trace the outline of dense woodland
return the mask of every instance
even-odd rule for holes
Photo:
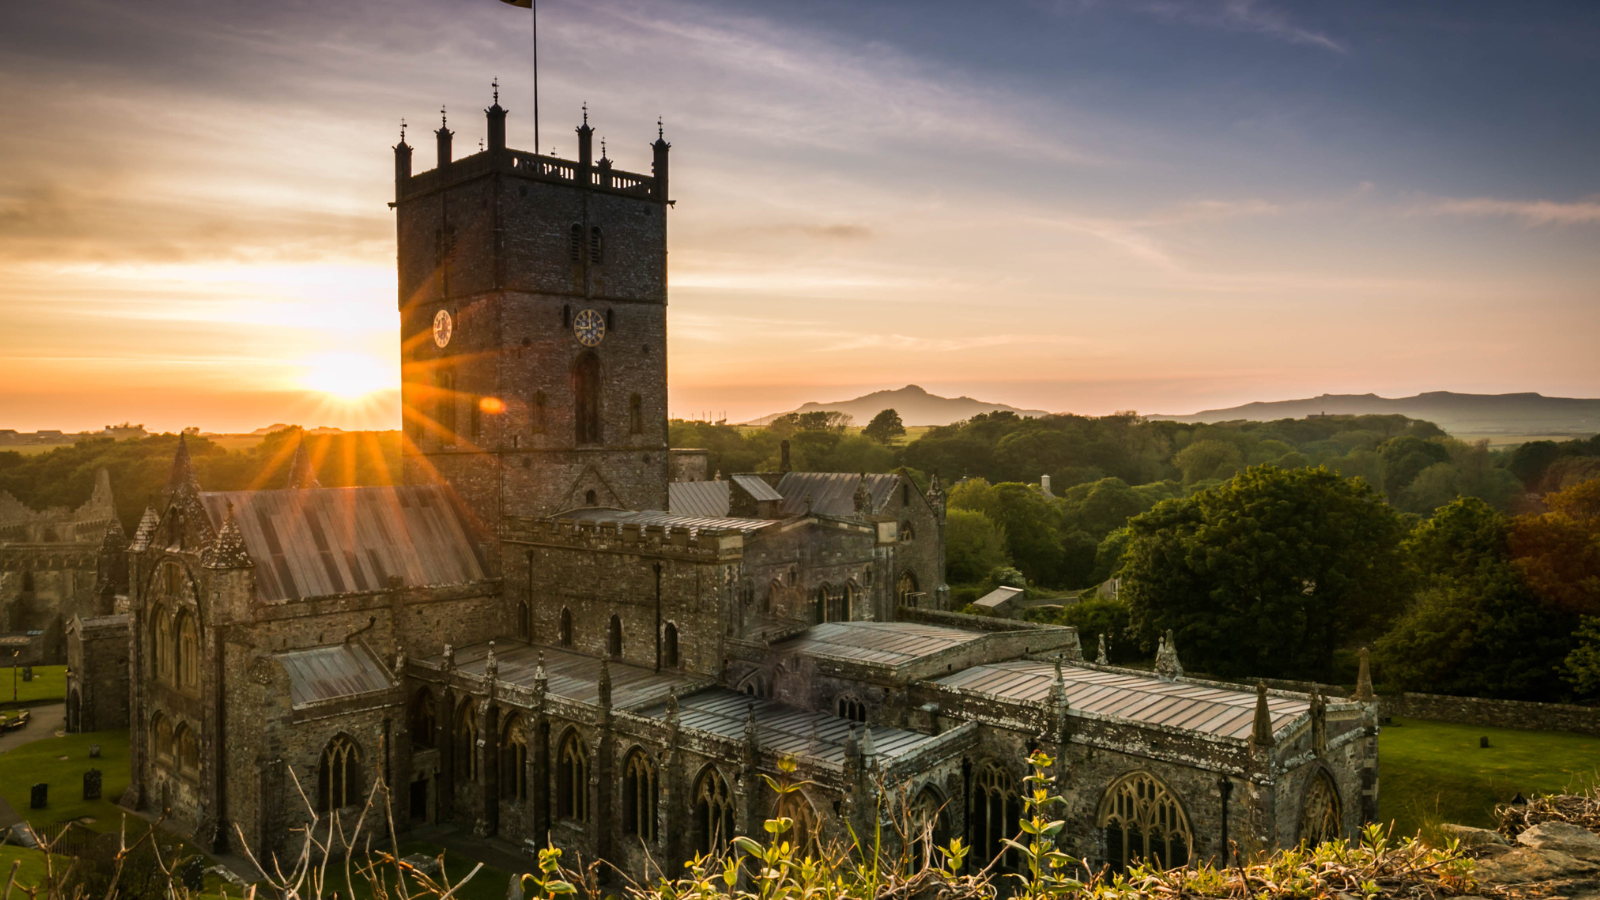
[[[1104,633],[1114,662],[1148,661],[1161,634],[1173,630],[1187,666],[1210,674],[1351,681],[1357,647],[1372,646],[1378,680],[1390,688],[1530,699],[1600,701],[1600,438],[1525,443],[1506,453],[1454,440],[1432,424],[1394,416],[1343,416],[1205,425],[1146,421],[1131,413],[1104,417],[984,415],[910,439],[891,410],[859,431],[837,413],[791,414],[762,429],[674,420],[670,444],[708,449],[711,469],[722,474],[777,469],[784,439],[797,471],[904,471],[923,484],[936,472],[949,489],[948,572],[957,602],[965,604],[1001,582],[1027,587],[1032,597],[1060,602],[1027,615],[1077,625],[1092,653]],[[122,525],[130,530],[166,484],[178,437],[163,435],[128,441],[93,439],[41,454],[0,453],[0,487],[35,508],[83,503],[99,467],[110,469]],[[187,438],[201,484],[212,490],[279,487],[301,434],[291,429],[271,435],[251,449],[230,451],[203,437]],[[324,486],[383,484],[399,471],[399,434],[375,432],[303,436]]]

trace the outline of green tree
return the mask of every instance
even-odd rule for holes
[[[994,568],[1011,565],[1004,531],[983,513],[974,509],[950,508],[947,512],[945,531],[947,560],[947,577],[951,583],[974,583],[982,581]]]
[[[1133,624],[1147,648],[1153,648],[1157,635],[1173,629],[1192,668],[1220,675],[1324,679],[1332,672],[1334,650],[1371,631],[1403,598],[1404,570],[1400,548],[1404,530],[1398,515],[1365,483],[1342,479],[1323,468],[1288,470],[1262,465],[1247,470],[1225,484],[1184,499],[1166,501],[1130,521],[1131,536],[1122,571],[1121,596],[1129,605]]]
[[[1576,646],[1565,659],[1563,676],[1574,688],[1580,697],[1587,699],[1600,697],[1600,617],[1585,617],[1576,635]]]
[[[1451,461],[1449,452],[1442,443],[1408,435],[1388,440],[1377,449],[1384,469],[1383,491],[1392,500],[1400,498],[1401,494],[1422,471],[1433,465]]]
[[[897,411],[891,408],[880,411],[863,430],[863,435],[881,444],[890,445],[895,439],[905,435],[906,430]]]
[[[1217,440],[1202,440],[1189,445],[1174,456],[1173,463],[1183,474],[1183,483],[1188,486],[1205,479],[1230,477],[1243,466],[1243,456],[1236,445]]]
[[[1056,507],[1034,486],[1017,483],[989,484],[981,479],[970,479],[957,485],[951,491],[948,502],[950,507],[979,510],[1003,529],[1006,535],[1008,551],[1016,567],[1035,583],[1048,586],[1060,586],[1062,577],[1063,548],[1061,542],[1061,517]]]

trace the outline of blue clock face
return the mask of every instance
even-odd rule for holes
[[[604,316],[592,309],[586,309],[579,312],[574,319],[573,324],[574,333],[578,341],[586,347],[595,347],[603,340],[605,333],[605,325]]]

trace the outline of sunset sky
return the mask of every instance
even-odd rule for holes
[[[1334,391],[1404,396],[1429,389],[1600,397],[1600,3],[1300,2],[1173,0],[726,2],[544,0],[540,4],[542,145],[572,157],[582,102],[620,169],[646,172],[658,114],[673,145],[669,323],[673,415],[749,417],[907,383],[1021,406],[1093,414],[1129,409],[1162,414]],[[0,357],[0,428],[83,430],[129,419],[157,429],[247,430],[279,421],[350,428],[398,426],[392,152],[403,116],[426,169],[442,103],[462,154],[477,151],[492,79],[499,77],[513,147],[533,149],[529,13],[492,0],[286,0],[282,2],[51,0],[0,9],[0,305],[7,345]]]

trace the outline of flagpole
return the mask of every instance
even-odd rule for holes
[[[534,104],[533,113],[535,136],[534,150],[536,155],[542,153],[539,136],[538,70],[537,14],[537,0],[530,0],[530,6],[532,21],[533,51],[533,74]]]

